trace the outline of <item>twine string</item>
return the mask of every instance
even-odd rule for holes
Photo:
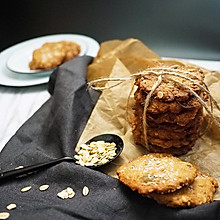
[[[179,66],[175,65],[169,67],[158,67],[150,68],[141,72],[133,74],[129,77],[109,78],[103,78],[94,80],[89,82],[88,85],[91,88],[95,90],[103,90],[112,88],[119,85],[123,82],[128,80],[135,79],[142,76],[149,75],[158,76],[151,89],[151,90],[146,97],[144,106],[143,119],[143,123],[145,142],[147,148],[148,148],[147,135],[147,126],[146,115],[149,104],[152,96],[155,91],[164,80],[169,80],[174,82],[177,84],[181,85],[181,87],[187,89],[197,100],[205,109],[208,114],[212,120],[218,127],[220,130],[220,123],[213,113],[213,104],[220,112],[220,107],[217,102],[212,96],[208,88],[208,87],[202,79],[192,72],[179,69],[175,69]],[[208,106],[198,94],[189,86],[177,79],[184,79],[190,82],[189,85],[194,85],[198,86],[201,90],[207,94],[210,102],[210,111]],[[113,85],[106,84],[103,86],[98,86],[99,83],[111,82],[117,82]],[[132,92],[134,86],[133,86],[129,94],[128,101]],[[191,77],[186,76],[187,74],[195,79],[189,78]],[[127,103],[127,109],[128,107],[128,102]]]
[[[144,137],[145,145],[148,150],[149,150],[147,136],[147,119],[146,121],[147,116],[146,118],[147,109],[150,103],[150,98],[151,100],[152,95],[157,88],[158,88],[162,81],[162,75],[160,75],[157,80],[153,85],[151,90],[146,97],[144,106],[143,117],[143,121]]]

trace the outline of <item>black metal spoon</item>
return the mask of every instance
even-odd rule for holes
[[[3,172],[0,173],[0,180],[7,179],[12,177],[16,177],[31,173],[39,170],[59,163],[65,161],[69,161],[76,162],[76,160],[74,157],[70,157],[66,156],[67,157],[64,157],[52,160],[48,162],[40,163],[33,165],[27,166],[19,169],[15,169]],[[93,141],[97,141],[114,142],[116,145],[116,155],[110,160],[107,163],[95,166],[90,166],[88,167],[94,169],[107,164],[111,162],[117,158],[121,153],[123,149],[124,146],[123,141],[120,137],[114,134],[103,134],[94,137],[85,143],[87,144],[91,143]]]

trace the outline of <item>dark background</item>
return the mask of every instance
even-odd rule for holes
[[[64,33],[74,33],[87,35],[94,38],[99,42],[114,39],[138,38],[150,47],[150,48],[161,56],[172,57],[220,60],[220,0],[136,0],[108,0],[48,0],[1,0],[0,7],[1,11],[0,16],[0,52],[10,46],[28,39],[49,34]]]

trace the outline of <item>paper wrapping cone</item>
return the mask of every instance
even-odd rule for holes
[[[118,40],[108,41],[101,44],[100,49],[96,57],[91,65],[89,65],[88,70],[87,77],[88,81],[90,81],[99,78],[108,77],[112,70],[115,63],[118,58],[131,73],[141,69],[145,68],[145,60],[154,58],[159,59],[160,57],[140,41],[136,39],[128,39],[123,41]]]

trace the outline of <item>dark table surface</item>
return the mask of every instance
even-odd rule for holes
[[[63,33],[75,33],[87,35],[94,38],[99,42],[114,39],[138,38],[150,47],[150,48],[161,56],[187,58],[216,60],[220,60],[220,0],[202,0],[178,1],[168,0],[164,1],[158,0],[144,0],[136,1],[128,0],[124,1],[120,0],[103,1],[99,0],[31,0],[20,0],[18,1],[9,0],[5,1],[1,1],[0,26],[0,52],[10,46],[28,39],[50,34]]]

